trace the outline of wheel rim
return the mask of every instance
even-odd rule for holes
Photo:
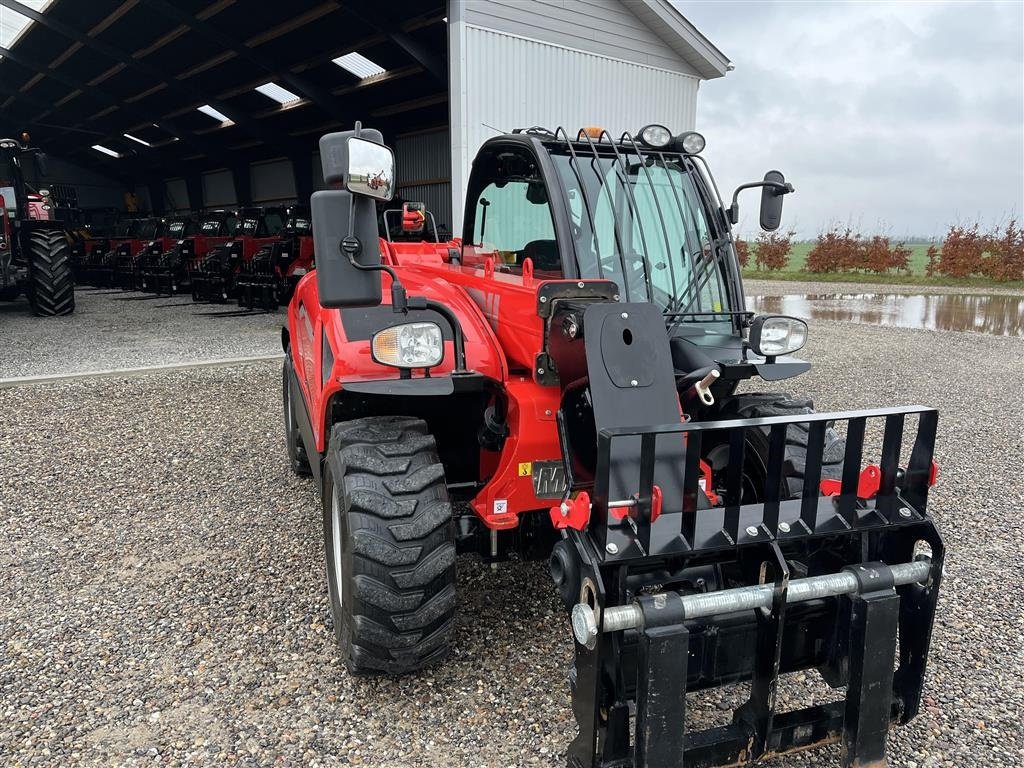
[[[331,512],[332,534],[332,558],[333,574],[339,606],[343,606],[344,584],[342,566],[341,506],[338,488],[336,484],[332,489],[332,507]]]
[[[755,462],[750,461],[751,452],[756,451],[748,441],[745,447],[747,456],[741,476],[741,504],[761,503],[762,490],[765,484],[765,472],[759,461]],[[714,470],[716,478],[727,476],[728,463],[720,468]],[[725,489],[717,480],[715,484],[718,491]],[[727,448],[727,446],[720,446],[713,450],[712,454],[722,448]],[[712,460],[712,465],[716,464]]]

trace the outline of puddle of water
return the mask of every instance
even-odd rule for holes
[[[747,297],[748,309],[758,313],[792,315],[809,321],[819,319],[916,329],[972,331],[1001,336],[1024,336],[1024,297],[1009,295],[922,295],[834,293]]]

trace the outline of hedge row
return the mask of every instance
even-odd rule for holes
[[[997,281],[1024,281],[1024,233],[1014,219],[1004,226],[982,233],[978,224],[967,226],[956,225],[951,227],[941,247],[930,246],[927,253],[928,259],[926,270],[927,275],[944,275],[954,277],[967,277],[979,275]]]
[[[984,233],[978,224],[968,226],[956,225],[951,226],[942,244],[929,246],[926,274],[961,278],[979,276],[998,281],[1024,281],[1024,233],[1014,219],[1007,224]],[[848,228],[833,227],[820,234],[807,254],[803,271],[816,273],[867,272],[882,274],[893,272],[910,274],[911,249],[901,242],[892,242],[888,236],[877,235],[865,237]],[[793,233],[762,232],[753,243],[737,239],[737,255],[742,266],[747,267],[752,259],[757,270],[787,270],[791,254]]]

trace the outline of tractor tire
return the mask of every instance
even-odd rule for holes
[[[74,311],[75,305],[74,289],[75,285],[70,249],[63,232],[41,230],[29,232],[29,284],[28,296],[33,313],[40,316],[50,316],[69,315]]]
[[[449,652],[456,607],[455,529],[444,474],[433,439],[423,421],[408,417],[370,417],[337,424],[333,427],[323,475],[322,496],[325,544],[331,612],[337,640],[347,669],[354,674],[383,673],[396,675],[414,672],[445,657]]]
[[[289,357],[287,352],[282,371],[283,391],[283,403],[285,438],[290,469],[297,475],[308,476],[312,474],[308,456],[299,431],[295,416],[296,405],[293,398],[290,373],[291,366]]]
[[[759,418],[775,416],[792,416],[815,413],[813,402],[806,398],[798,398],[785,393],[753,393],[734,396],[726,405],[730,418]],[[807,455],[808,423],[794,423],[787,428],[783,480],[783,498],[798,498],[802,494]],[[820,479],[841,479],[845,447],[845,440],[831,426],[826,430]],[[760,466],[755,466],[750,472],[755,473],[760,470],[762,476],[752,479],[755,485],[760,482],[763,489],[763,474],[768,454],[770,429],[766,427],[748,431],[748,455],[751,448]]]

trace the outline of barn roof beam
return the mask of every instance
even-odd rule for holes
[[[207,102],[207,96],[198,89],[177,81],[168,81],[161,71],[134,58],[129,54],[90,36],[54,18],[50,15],[39,12],[17,0],[0,0],[0,5],[8,8],[67,38],[142,74],[154,83],[167,83],[168,87],[191,98],[203,100],[243,130],[268,144],[273,144],[276,140],[274,134],[245,114],[211,97]]]
[[[273,81],[287,86],[298,95],[307,99],[329,115],[341,121],[345,117],[336,100],[325,90],[318,87],[305,78],[292,73],[279,63],[262,53],[257,54],[237,39],[217,28],[209,22],[197,18],[181,10],[167,0],[143,0],[144,4],[167,17],[189,27],[219,47],[230,51],[254,67],[263,70]]]
[[[32,71],[39,72],[73,90],[89,94],[106,104],[108,108],[113,107],[108,114],[119,109],[132,120],[144,125],[154,124],[159,128],[169,134],[177,137],[200,152],[211,155],[221,150],[210,142],[195,136],[172,121],[155,118],[142,110],[134,107],[101,88],[78,80],[57,69],[49,69],[43,63],[26,56],[20,51],[14,51],[0,46],[0,56]],[[15,94],[13,98],[17,99],[20,94]],[[99,112],[92,117],[102,116]],[[78,128],[81,123],[72,127]]]

